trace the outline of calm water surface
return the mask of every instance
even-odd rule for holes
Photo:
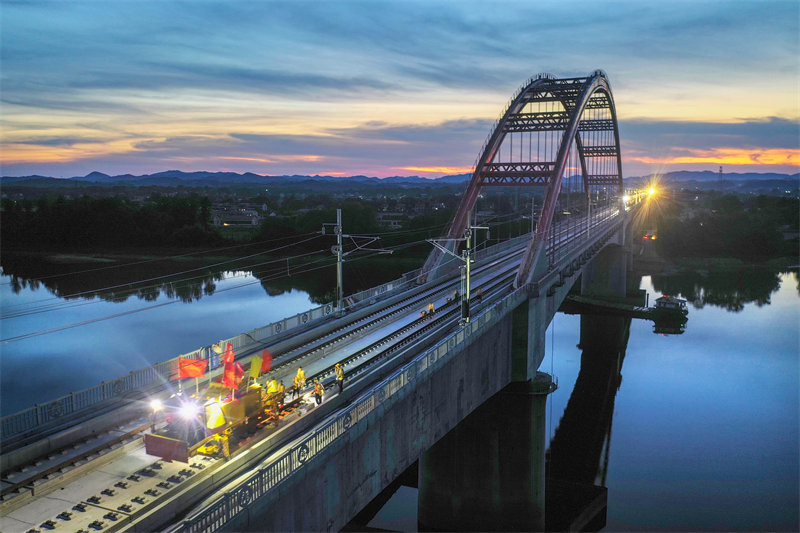
[[[691,300],[688,327],[683,335],[655,336],[650,322],[633,320],[621,373],[623,378],[615,398],[604,483],[608,488],[607,531],[672,531],[687,530],[798,531],[799,424],[798,419],[800,302],[797,275],[753,272],[732,275],[643,278],[640,286],[648,291],[651,302],[663,292],[685,296]],[[313,307],[309,293],[292,289],[266,292],[259,280],[248,273],[225,272],[215,280],[213,294],[180,300],[157,291],[147,301],[133,296],[116,303],[95,298],[56,299],[46,288],[18,287],[14,292],[8,274],[0,277],[1,339],[6,339],[117,314],[123,316],[0,345],[0,389],[3,415],[81,389]],[[560,423],[580,370],[579,316],[558,314],[547,333],[547,354],[541,369],[556,375],[560,387],[548,400],[548,434],[552,437]],[[410,532],[416,529],[416,490],[403,487],[369,525]],[[53,304],[58,310],[10,318],[16,311]],[[602,484],[601,472],[594,483]]]
[[[226,272],[223,279],[215,281],[215,292],[187,303],[160,292],[153,300],[147,301],[134,297],[115,303],[96,298],[68,300],[57,299],[43,287],[36,289],[26,288],[14,293],[8,275],[0,276],[0,308],[4,316],[19,311],[53,304],[58,306],[55,310],[0,320],[0,338],[5,339],[116,315],[121,316],[30,338],[0,344],[0,392],[2,396],[1,410],[4,415],[119,377],[130,372],[256,328],[316,306],[306,292],[295,290],[272,296],[268,295],[258,280],[248,273]]]
[[[632,320],[620,386],[615,399],[605,483],[608,489],[607,531],[798,531],[800,456],[798,412],[799,406],[800,301],[796,274],[783,274],[765,289],[762,273],[742,274],[741,285],[732,285],[702,276],[659,280],[658,287],[681,285],[700,308],[690,305],[689,321],[684,335],[653,335],[651,322]],[[548,398],[548,434],[552,437],[562,418],[581,367],[580,316],[559,313],[547,333],[547,354],[541,368],[557,376],[560,388]],[[416,490],[403,486],[369,525],[406,531],[416,531]],[[641,283],[652,301],[661,294],[648,276]],[[748,292],[747,279],[752,279],[763,288],[755,294]],[[595,483],[602,484],[600,472]]]

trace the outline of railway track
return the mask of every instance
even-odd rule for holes
[[[1,473],[3,484],[0,505],[0,530],[9,533],[16,531],[118,531],[139,526],[145,517],[174,508],[173,519],[205,498],[208,492],[244,473],[276,449],[297,438],[345,403],[348,394],[357,393],[403,362],[405,354],[431,343],[457,325],[460,311],[455,302],[447,302],[447,295],[459,284],[456,277],[383,298],[378,304],[363,307],[343,317],[288,335],[269,347],[275,355],[273,369],[261,379],[288,377],[301,365],[306,368],[309,379],[329,379],[334,364],[339,361],[345,366],[347,385],[344,396],[332,395],[319,408],[307,401],[299,401],[277,421],[255,429],[255,433],[240,436],[228,461],[214,457],[194,456],[187,464],[160,460],[146,454],[138,436],[151,425],[147,418],[129,421],[129,428],[107,432],[106,437],[93,437],[94,442],[64,443],[60,449],[17,469]],[[484,291],[482,305],[488,305],[508,289],[516,271],[522,247],[474,269],[473,286]],[[588,228],[555,229],[555,235],[548,247],[556,251],[577,235],[589,232]],[[438,312],[423,319],[418,316],[420,305],[436,300]],[[266,347],[265,343],[255,343],[238,354],[242,360]],[[313,334],[313,341],[303,342]]]
[[[278,447],[318,418],[310,415],[316,408],[304,400],[277,422],[258,429],[256,434],[241,437],[229,461],[208,457],[193,457],[188,464],[162,461],[145,454],[138,436],[150,426],[149,421],[94,446],[83,444],[86,449],[48,467],[26,477],[26,473],[36,470],[29,465],[9,474],[0,505],[0,523],[4,532],[21,531],[120,531],[143,515],[166,504],[200,497],[212,477],[215,484],[247,467],[255,459],[241,460],[255,443],[267,441]],[[421,304],[431,300],[444,300],[458,282],[452,279],[389,299],[376,310],[352,317],[316,341],[277,352],[275,366],[266,379],[291,373],[301,364],[309,369],[309,380],[327,376],[335,363],[341,361],[346,368],[349,391],[365,379],[375,367],[385,365],[396,354],[425,337],[434,338],[433,332],[451,328],[457,324],[460,311],[455,302],[439,306],[440,311],[426,320],[417,316]],[[518,252],[475,270],[475,277],[485,277],[475,288],[484,287],[484,301],[489,301],[507,286],[518,261]],[[485,274],[498,267],[501,274]]]

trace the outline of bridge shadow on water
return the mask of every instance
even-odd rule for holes
[[[551,531],[598,531],[605,526],[607,494],[606,483],[615,397],[622,381],[622,368],[628,341],[631,318],[582,314],[580,329],[581,366],[572,393],[546,453],[546,530]]]
[[[572,393],[546,453],[545,527],[547,531],[600,531],[605,527],[607,503],[606,475],[609,467],[609,454],[615,399],[622,381],[621,371],[627,348],[631,319],[623,317],[592,315],[582,315],[580,330],[581,366]],[[427,530],[420,523],[414,529],[418,481],[418,463],[414,463],[342,530],[354,531]],[[503,530],[503,524],[497,524],[496,530]]]

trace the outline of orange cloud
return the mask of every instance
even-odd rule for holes
[[[219,156],[218,159],[231,160],[236,160],[249,161],[265,163],[276,163],[277,161],[273,159],[262,158],[248,157]]]
[[[250,161],[266,163],[289,162],[297,161],[312,162],[320,161],[324,157],[317,155],[272,155],[267,158],[227,156],[219,156],[217,159]]]
[[[317,155],[272,155],[264,158],[254,157],[221,156],[216,159],[246,161],[273,164],[281,162],[314,162],[322,160],[324,157]]]
[[[133,150],[132,141],[128,140],[121,140],[102,143],[77,143],[66,146],[48,146],[32,144],[16,143],[3,144],[0,150],[0,160],[3,164],[26,163],[45,163],[70,161],[103,156],[110,154],[127,152]]]
[[[705,150],[695,149],[687,150],[692,155],[670,156],[659,158],[644,156],[627,156],[626,159],[649,164],[679,164],[710,163],[724,165],[800,165],[800,149],[769,148],[761,149],[718,148]]]
[[[316,155],[273,155],[269,156],[279,161],[288,162],[300,161],[305,162],[314,162],[322,160],[324,156]]]
[[[396,169],[427,173],[451,174],[472,173],[474,168],[470,167],[448,167],[444,166],[438,167],[423,167],[410,166],[406,167],[392,167]]]

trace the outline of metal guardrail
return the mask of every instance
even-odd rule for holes
[[[356,399],[350,407],[311,432],[308,436],[263,467],[197,515],[185,521],[172,531],[183,533],[206,533],[216,531],[232,520],[252,503],[298,471],[324,449],[347,434],[349,430],[388,400],[405,394],[437,364],[442,364],[458,354],[476,338],[508,314],[524,300],[528,298],[529,288],[525,286],[516,289],[498,302],[483,311],[457,331],[417,356]],[[618,213],[614,213],[594,227],[599,234],[606,233],[599,240],[606,241],[609,228],[616,220]],[[529,233],[499,244],[494,251],[482,250],[486,255],[496,253],[530,238]],[[550,271],[543,278],[553,277],[554,273]]]
[[[115,380],[106,381],[96,386],[72,393],[4,417],[0,421],[0,438],[4,441],[65,420],[70,416],[105,402],[124,399],[145,389],[178,379],[178,357],[209,360],[209,371],[218,368],[222,363],[222,357],[208,345],[146,368],[132,372]],[[266,344],[267,340],[274,336],[332,314],[338,310],[333,303],[327,303],[320,306],[225,340],[220,340],[221,344],[231,343],[235,351],[239,352],[258,344]],[[350,296],[354,302],[363,301],[378,295],[384,295],[404,288],[415,278],[409,273],[398,279]]]
[[[209,371],[218,368],[222,363],[221,355],[214,351],[211,346],[205,346],[190,352],[105,383],[66,395],[46,403],[40,404],[0,419],[0,439],[4,440],[28,433],[42,427],[64,421],[67,417],[104,402],[123,399],[150,387],[177,380],[179,357],[209,360]],[[219,343],[231,343],[236,352],[260,343],[265,345],[269,338],[327,316],[337,311],[334,303],[327,303],[320,306],[225,340]],[[351,307],[376,297],[403,290],[415,283],[419,269],[405,274],[400,278],[349,296],[345,300]],[[525,234],[493,245],[475,253],[473,257],[478,261],[513,247],[530,238],[530,234]]]
[[[298,471],[323,450],[344,436],[357,424],[390,399],[400,397],[411,391],[412,387],[435,367],[454,357],[475,339],[508,314],[521,302],[528,297],[526,286],[514,291],[495,304],[485,310],[456,332],[419,355],[356,399],[350,407],[311,432],[308,436],[260,469],[196,516],[183,522],[175,531],[193,533],[216,531],[232,520],[252,503]]]

